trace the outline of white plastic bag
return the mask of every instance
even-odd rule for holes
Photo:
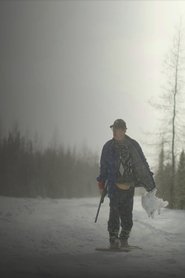
[[[149,217],[154,218],[154,214],[157,210],[159,215],[160,213],[161,208],[166,207],[168,205],[168,201],[164,201],[164,200],[157,197],[156,196],[157,189],[155,187],[155,189],[151,191],[144,194],[141,198],[142,206],[146,212],[148,216]]]

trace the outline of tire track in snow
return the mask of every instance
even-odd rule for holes
[[[139,224],[144,226],[150,230],[155,232],[156,233],[161,235],[162,234],[168,237],[169,237],[169,239],[173,238],[174,237],[178,237],[182,235],[181,233],[174,233],[165,231],[161,229],[157,228],[152,225],[141,220],[135,219],[134,218],[134,222],[139,223]]]

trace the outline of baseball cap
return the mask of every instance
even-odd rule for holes
[[[117,119],[117,121],[116,119],[112,125],[110,125],[110,128],[120,128],[124,129],[128,127],[126,127],[126,122],[125,121],[121,119]]]

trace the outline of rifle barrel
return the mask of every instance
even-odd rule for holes
[[[107,191],[107,187],[105,187],[104,190],[103,190],[101,195],[99,204],[95,219],[95,224],[97,221],[97,220],[99,213],[101,205],[104,201],[104,199],[106,195]]]
[[[100,201],[97,212],[95,219],[95,224],[97,221],[97,219],[99,214],[101,203],[101,199]]]

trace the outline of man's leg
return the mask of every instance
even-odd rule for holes
[[[119,209],[118,204],[119,206],[119,196],[118,192],[115,192],[113,196],[110,197],[110,201],[109,205],[110,207],[108,225],[109,239],[110,243],[110,247],[114,248],[118,248],[120,244],[118,236],[120,227]]]
[[[133,217],[132,213],[133,209],[133,204],[134,188],[130,188],[130,189],[126,191],[122,191],[121,194],[119,207],[119,211],[121,222],[121,228],[122,226],[121,232],[119,236],[121,244],[121,246],[128,246],[128,239],[133,225],[133,221],[132,217]]]

